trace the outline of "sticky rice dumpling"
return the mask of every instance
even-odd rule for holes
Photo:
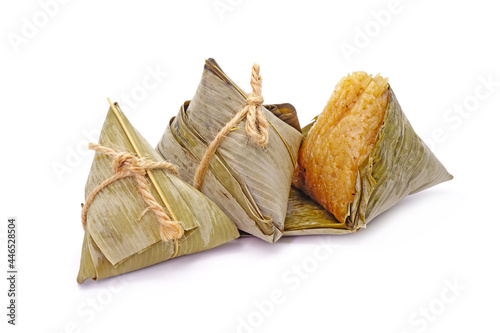
[[[92,164],[85,191],[86,202],[82,211],[82,221],[85,232],[80,267],[77,280],[80,284],[87,279],[101,279],[143,268],[176,257],[209,249],[225,243],[239,237],[237,229],[229,218],[212,201],[177,177],[175,167],[165,162],[162,158],[131,125],[116,103],[111,106],[105,121],[98,144],[88,145],[97,152]]]
[[[255,65],[252,72],[252,93],[247,94],[230,79],[213,59],[208,59],[205,64],[201,81],[193,99],[184,104],[176,117],[171,120],[157,147],[158,152],[168,161],[179,166],[180,179],[197,186],[227,214],[239,229],[269,242],[275,242],[282,236],[287,209],[288,196],[296,161],[299,146],[303,138],[297,127],[298,122],[294,108],[289,104],[275,105],[265,107],[261,105],[263,100],[259,88],[254,85],[262,81]],[[264,144],[260,145],[253,141],[248,129],[251,119],[243,117],[231,125],[241,112],[250,106],[255,108],[262,122],[253,128],[258,134],[265,127],[267,136],[263,138]],[[213,144],[225,129],[224,138],[216,145],[200,184],[196,184],[199,167],[204,163],[207,151],[213,148]]]
[[[363,72],[356,72],[342,79],[336,87],[325,108],[310,128],[300,149],[293,181],[294,186],[309,196],[314,202],[292,189],[290,198],[289,217],[285,227],[291,234],[307,230],[311,233],[333,228],[332,234],[358,230],[375,217],[395,204],[407,195],[420,191],[452,178],[443,166],[420,138],[416,134],[405,116],[386,78],[369,75]],[[309,216],[304,208],[309,207]],[[321,207],[328,211],[321,213]]]

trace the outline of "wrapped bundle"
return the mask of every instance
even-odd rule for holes
[[[294,186],[304,193],[292,188],[290,195],[289,215],[285,224],[285,233],[289,235],[324,233],[347,233],[357,231],[378,215],[385,211],[407,196],[453,178],[411,127],[386,79],[378,75],[374,77],[363,72],[355,72],[340,81],[323,111],[312,126],[304,128],[306,137],[300,149],[293,181]]]
[[[261,94],[261,79],[258,65],[254,65],[251,79],[252,93],[248,95],[228,78],[213,59],[208,59],[205,64],[201,81],[192,100],[184,103],[176,117],[172,119],[157,147],[158,152],[167,160],[179,166],[179,172],[181,179],[193,184],[218,205],[231,219],[239,229],[269,242],[274,242],[282,236],[287,209],[288,197],[299,146],[303,138],[300,132],[295,110],[291,105],[285,104],[262,107],[263,100]]]
[[[88,279],[101,279],[146,267],[175,257],[212,248],[230,241],[240,236],[232,221],[212,201],[177,177],[177,169],[171,164],[164,161],[158,154],[132,126],[116,104],[112,104],[105,121],[98,144],[90,144],[89,148],[97,151],[91,169],[85,190],[87,199],[82,211],[82,221],[85,231],[80,268],[77,279],[79,284]]]

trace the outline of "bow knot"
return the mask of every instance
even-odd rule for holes
[[[250,107],[259,107],[263,104],[264,100],[262,96],[257,96],[252,93],[247,98],[247,105]]]
[[[130,172],[134,174],[145,175],[146,173],[147,166],[142,163],[141,159],[138,158],[129,153],[121,152],[116,154],[113,159],[112,164],[112,169],[114,173],[126,173]]]

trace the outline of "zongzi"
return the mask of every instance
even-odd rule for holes
[[[87,199],[82,211],[82,221],[85,231],[80,268],[77,280],[80,284],[87,279],[101,279],[146,267],[175,257],[209,249],[233,240],[239,236],[237,229],[229,218],[208,198],[178,178],[175,174],[177,170],[173,165],[164,161],[159,155],[131,125],[116,103],[111,106],[105,121],[98,144],[90,144],[90,148],[97,151],[91,169],[85,190]]]
[[[239,229],[270,242],[274,242],[282,236],[287,209],[288,196],[296,161],[299,146],[303,138],[300,132],[295,110],[290,104],[262,106],[261,85],[262,81],[257,64],[253,66],[251,82],[252,92],[247,95],[234,83],[227,76],[213,59],[208,59],[205,64],[201,81],[195,95],[191,101],[185,102],[177,116],[172,119],[157,147],[158,152],[168,161],[178,165],[181,179],[193,184],[218,205],[231,219]]]
[[[378,75],[374,76],[361,72],[356,72],[342,79],[336,87],[325,108],[310,128],[300,149],[297,166],[294,175],[293,184],[324,208],[328,212],[322,212],[320,207],[293,189],[290,195],[289,215],[285,227],[289,234],[300,234],[302,230],[309,230],[309,233],[322,232],[331,228],[331,233],[343,233],[343,230],[356,231],[366,226],[369,221],[391,207],[407,195],[420,191],[453,178],[414,131],[404,114],[387,80]]]

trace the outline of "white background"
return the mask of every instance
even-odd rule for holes
[[[39,1],[3,1],[0,10],[1,34],[0,88],[1,196],[1,268],[6,271],[6,220],[10,215],[18,218],[19,249],[18,254],[19,275],[18,326],[6,325],[7,284],[4,277],[0,284],[1,332],[71,332],[147,331],[198,332],[500,332],[499,273],[498,161],[500,88],[499,12],[490,0],[462,1],[401,0],[395,8],[389,0],[340,2],[239,0],[171,1],[70,1],[48,9],[53,16],[46,16]],[[83,232],[80,222],[80,203],[84,201],[83,191],[93,154],[82,149],[89,140],[85,133],[98,134],[108,107],[106,96],[124,105],[124,95],[145,91],[124,110],[134,126],[155,146],[169,121],[184,101],[192,98],[201,76],[204,59],[213,56],[233,80],[248,91],[251,63],[260,62],[264,97],[268,103],[291,102],[296,106],[303,125],[320,112],[341,76],[358,69],[387,76],[404,110],[417,132],[428,142],[455,179],[408,198],[369,224],[367,229],[349,236],[317,236],[286,238],[273,245],[256,239],[240,239],[210,251],[179,258],[117,278],[76,284]],[[145,90],[142,83],[152,70],[163,72],[156,87]],[[273,294],[282,293],[279,304],[268,305]],[[357,49],[350,56],[341,50],[349,46]],[[450,290],[450,284],[459,284],[458,290]],[[34,22],[36,30],[26,28]]]

